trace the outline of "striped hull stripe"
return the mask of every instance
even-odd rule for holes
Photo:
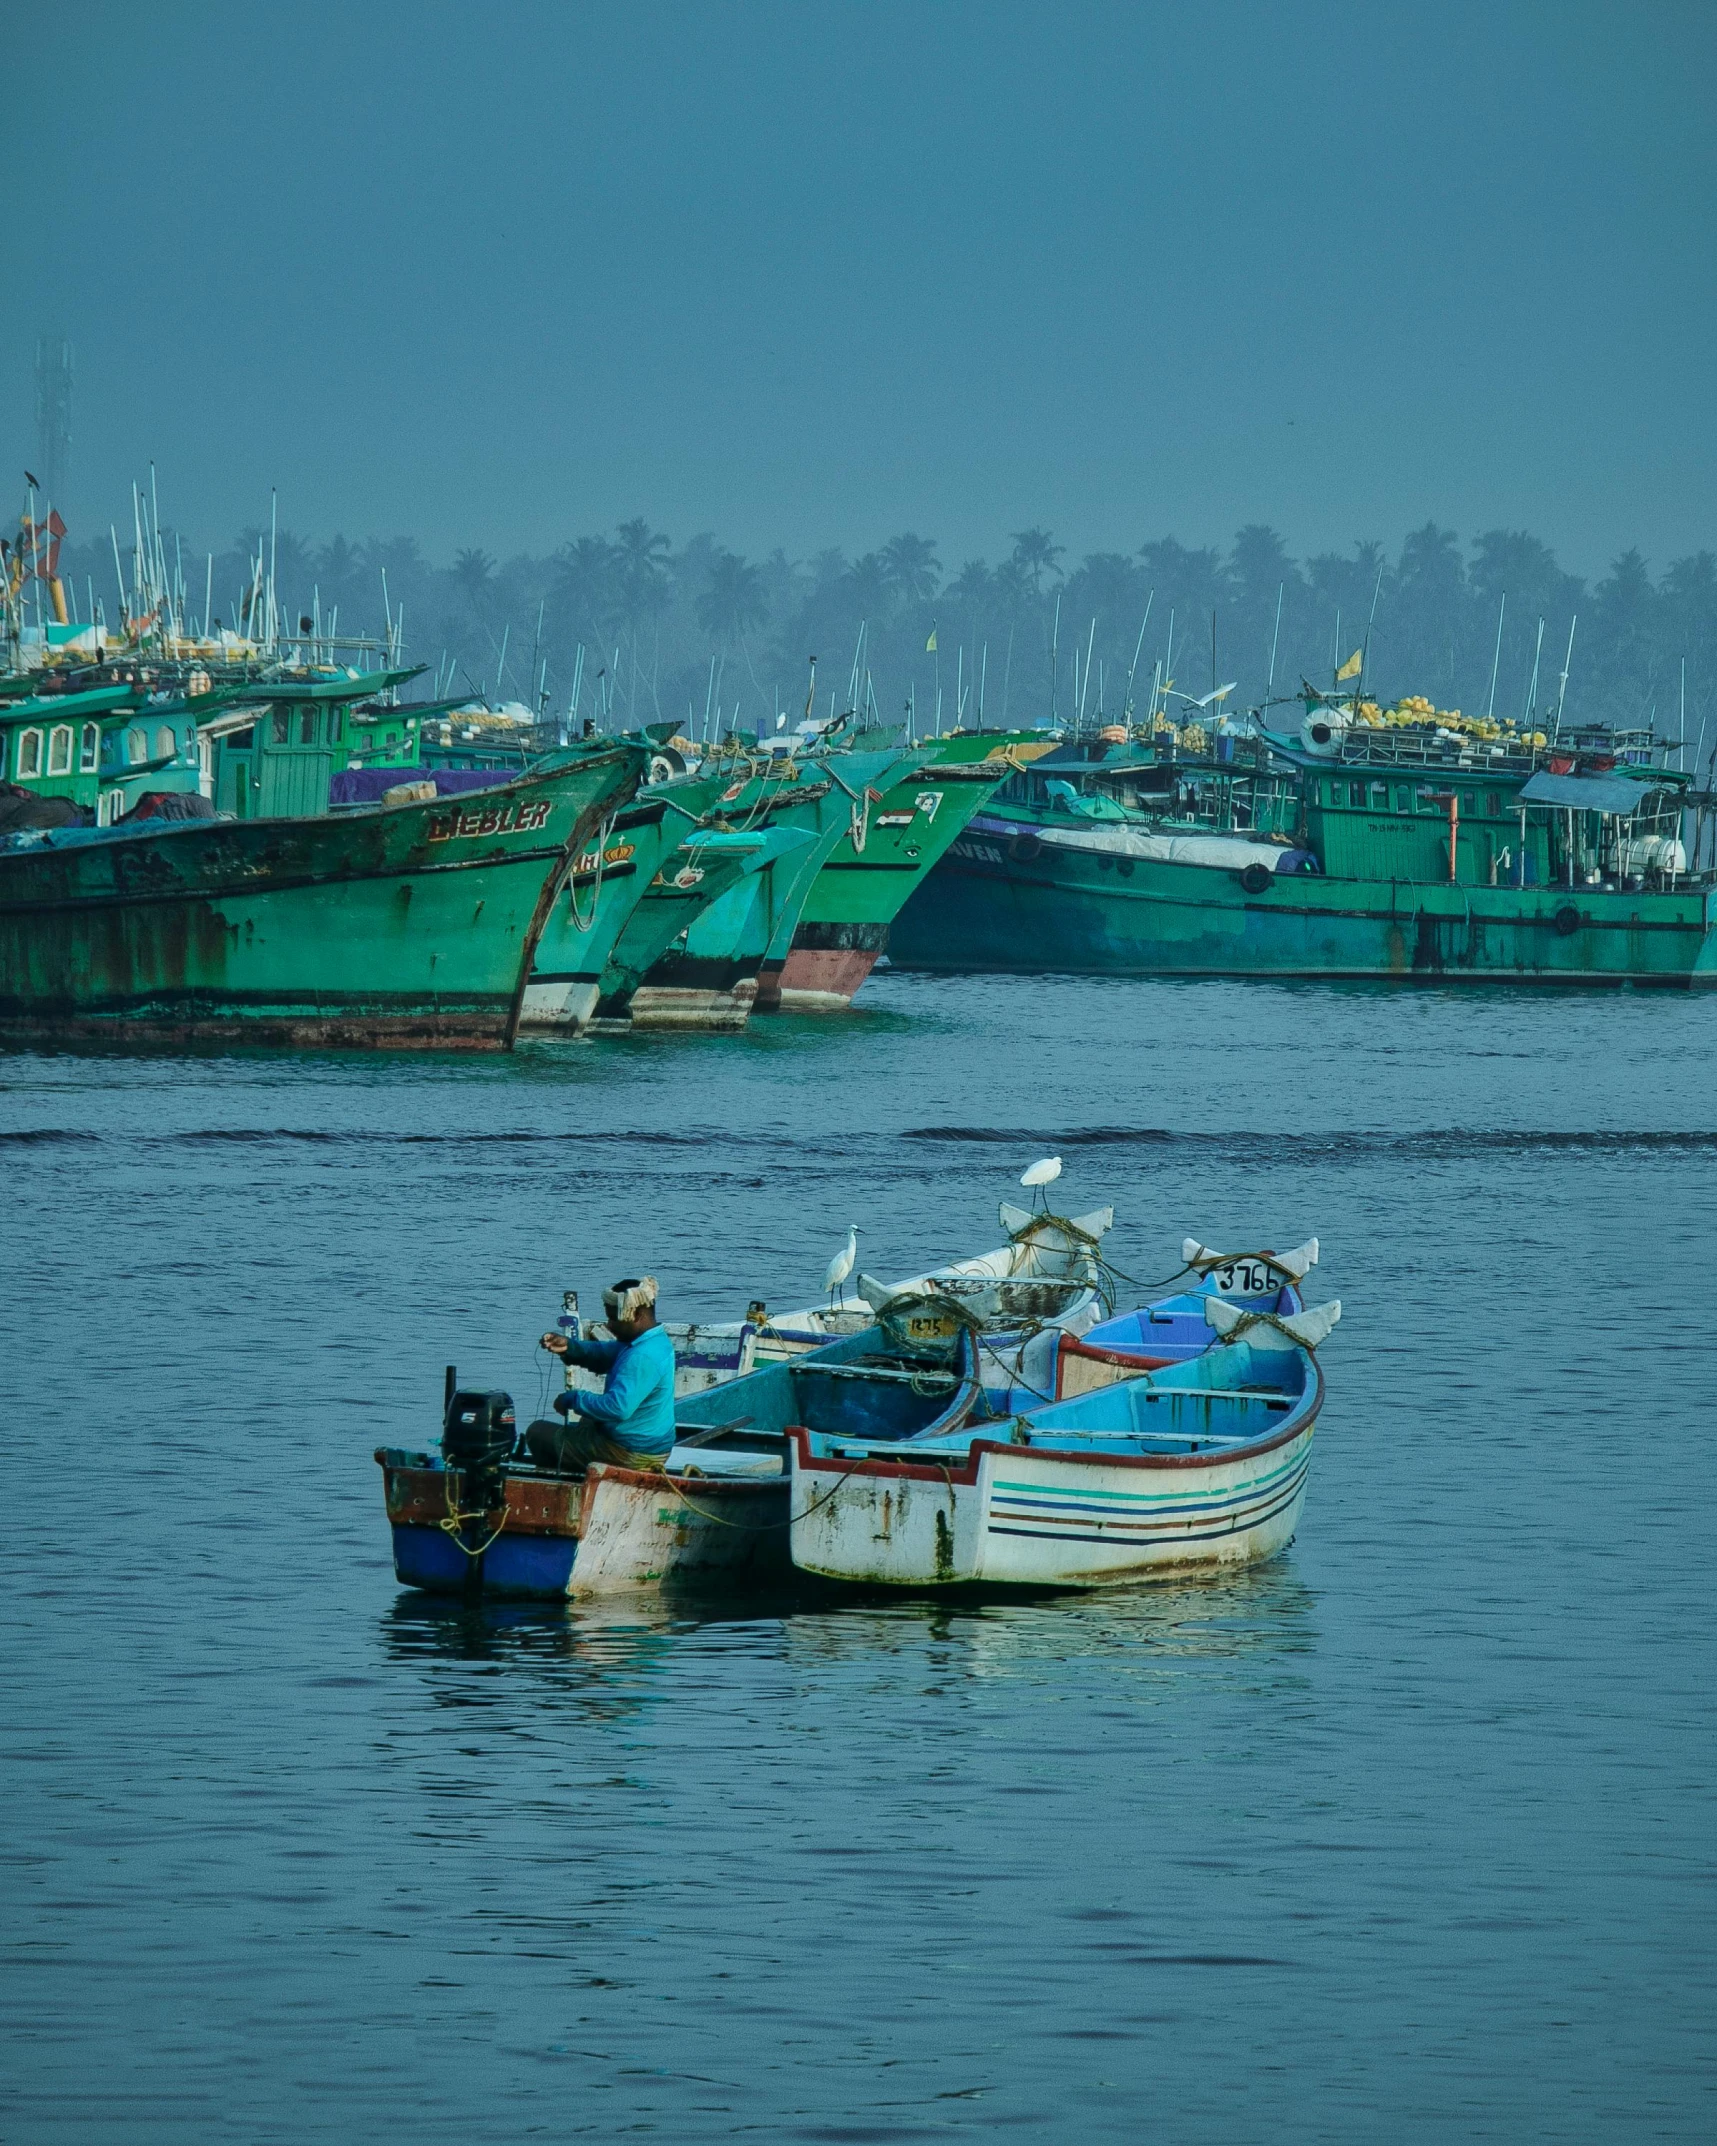
[[[1309,1470],[1309,1452],[1287,1472],[1261,1490],[1256,1484],[1227,1498],[1210,1500],[1155,1516],[1135,1515],[1096,1505],[992,1497],[988,1532],[1024,1535],[1042,1535],[1049,1539],[1120,1540],[1142,1536],[1172,1534],[1178,1539],[1196,1540],[1260,1524],[1299,1494]],[[1105,1516],[1105,1531],[1055,1537],[1052,1521],[1095,1512]],[[1195,1518],[1223,1523],[1198,1534],[1188,1524]],[[997,1525],[1001,1521],[1024,1523],[1010,1526]],[[1040,1506],[1041,1512],[1030,1510],[1034,1502]]]
[[[1254,1531],[1292,1506],[1304,1487],[1303,1476],[1266,1506],[1243,1516],[1237,1515],[1223,1524],[1195,1530],[1173,1522],[1113,1526],[1101,1533],[1056,1529],[1040,1523],[1032,1526],[1000,1526],[990,1522],[987,1532],[992,1535],[1021,1537],[1029,1540],[1081,1542],[1123,1548],[1149,1538],[1167,1545],[1225,1539]]]

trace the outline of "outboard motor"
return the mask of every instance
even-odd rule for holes
[[[456,1390],[448,1397],[442,1441],[444,1464],[462,1475],[462,1502],[468,1510],[494,1511],[505,1502],[505,1467],[515,1448],[516,1420],[512,1396],[500,1391]]]

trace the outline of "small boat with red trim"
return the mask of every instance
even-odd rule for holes
[[[1339,1303],[1290,1313],[1248,1310],[1219,1295],[1207,1295],[1203,1307],[1216,1345],[1156,1369],[1143,1369],[1000,1425],[967,1424],[953,1432],[893,1445],[797,1426],[789,1437],[792,1560],[799,1570],[848,1582],[920,1588],[971,1585],[1089,1588],[1270,1558],[1288,1545],[1298,1526],[1324,1383],[1313,1351],[1339,1318]]]
[[[970,1331],[947,1316],[843,1337],[817,1351],[677,1401],[677,1442],[659,1470],[594,1463],[580,1476],[539,1468],[520,1445],[510,1395],[460,1389],[450,1371],[440,1454],[379,1447],[397,1578],[405,1585],[433,1592],[505,1596],[582,1597],[677,1583],[733,1586],[784,1578],[790,1573],[785,1455],[790,1426],[806,1423],[830,1434],[896,1441],[951,1431],[983,1403]]]

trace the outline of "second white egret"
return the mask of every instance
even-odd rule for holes
[[[1021,1185],[1032,1190],[1040,1190],[1052,1183],[1061,1175],[1063,1165],[1059,1157],[1045,1157],[1032,1164],[1020,1176]]]
[[[846,1243],[830,1262],[826,1271],[825,1287],[831,1302],[835,1301],[837,1291],[844,1297],[844,1285],[853,1272],[857,1260],[859,1225],[850,1225]]]

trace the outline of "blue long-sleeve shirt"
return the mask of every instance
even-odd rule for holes
[[[568,1341],[567,1361],[607,1375],[601,1395],[569,1389],[553,1403],[562,1414],[574,1413],[603,1424],[621,1444],[638,1453],[660,1456],[670,1452],[675,1442],[675,1358],[671,1338],[665,1328],[657,1324],[628,1345],[615,1341]]]

